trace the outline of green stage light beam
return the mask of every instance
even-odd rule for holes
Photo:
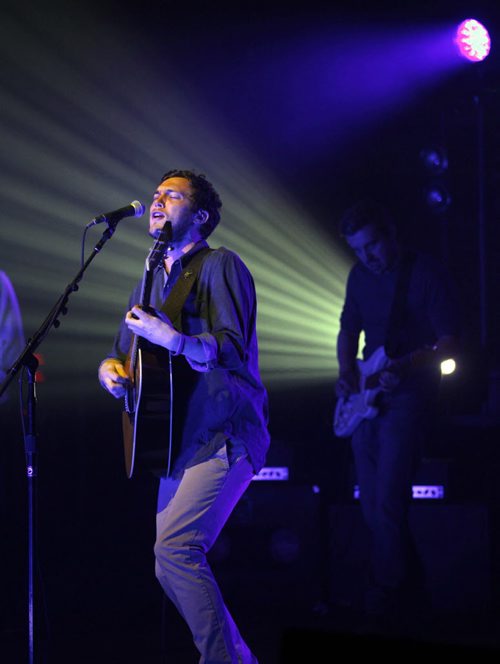
[[[5,55],[11,67],[0,74],[4,103],[0,115],[0,127],[6,150],[1,158],[0,193],[4,215],[1,225],[2,265],[19,291],[27,335],[33,331],[79,268],[80,245],[85,224],[99,212],[123,205],[136,198],[148,206],[158,178],[169,167],[191,167],[206,173],[220,192],[223,203],[223,219],[210,244],[225,245],[238,252],[254,274],[258,298],[258,329],[263,379],[271,386],[290,387],[321,381],[333,381],[336,373],[335,342],[349,262],[307,210],[301,210],[292,195],[281,190],[273,173],[260,164],[257,157],[211,115],[206,103],[198,98],[174,68],[175,61],[151,61],[122,35],[113,35],[108,26],[98,26],[80,7],[73,18],[83,29],[68,40],[64,26],[43,22],[41,8],[20,21],[21,7],[5,18],[6,36],[0,43],[0,55]],[[46,383],[65,397],[98,391],[95,374],[98,362],[106,354],[132,288],[140,276],[149,244],[146,215],[142,220],[124,221],[84,276],[78,293],[71,296],[68,316],[44,344]],[[95,228],[87,237],[87,253],[101,236]],[[100,45],[98,51],[85,50],[90,36]],[[158,80],[168,80],[167,89],[159,89]],[[68,380],[68,374],[79,376],[78,381]]]

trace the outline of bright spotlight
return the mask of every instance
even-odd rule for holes
[[[450,358],[441,362],[441,374],[444,375],[449,375],[453,373],[456,369],[456,363],[454,359]]]
[[[484,60],[490,52],[491,42],[489,34],[485,27],[481,23],[474,19],[466,19],[458,26],[455,40],[457,44],[460,54],[468,60],[476,62]]]

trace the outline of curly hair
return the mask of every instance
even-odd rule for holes
[[[395,225],[392,216],[386,207],[374,200],[369,199],[359,201],[346,210],[341,216],[339,224],[340,232],[342,236],[350,236],[356,233],[362,228],[370,224],[376,227],[383,235],[388,235]]]
[[[222,205],[221,199],[212,184],[207,180],[205,175],[191,170],[173,169],[166,172],[162,177],[160,182],[164,182],[167,178],[177,177],[184,178],[190,182],[193,192],[193,196],[192,200],[195,210],[204,209],[208,214],[208,218],[206,222],[200,226],[200,232],[203,238],[207,238],[214,230],[220,221],[220,209]]]

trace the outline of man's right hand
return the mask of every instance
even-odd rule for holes
[[[126,387],[130,381],[126,373],[123,362],[115,358],[108,358],[101,363],[98,371],[98,375],[101,386],[116,398],[120,398],[124,396],[126,392]]]
[[[345,372],[341,372],[335,386],[335,391],[338,397],[348,398],[353,393],[359,392],[359,374],[357,370],[353,369]]]

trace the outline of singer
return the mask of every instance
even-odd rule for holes
[[[173,454],[170,473],[159,478],[155,543],[156,575],[163,589],[188,624],[204,664],[227,663],[256,664],[257,659],[245,642],[224,602],[206,557],[235,506],[254,476],[263,466],[269,444],[267,405],[267,393],[260,378],[256,329],[256,293],[251,273],[237,254],[223,247],[211,249],[206,241],[219,222],[221,201],[213,186],[203,175],[187,170],[171,170],[164,174],[153,196],[149,219],[149,234],[155,238],[168,221],[172,226],[172,238],[163,260],[153,276],[150,302],[154,311],[140,306],[143,282],[138,284],[129,301],[129,309],[120,326],[110,354],[99,366],[99,382],[115,398],[125,397],[131,379],[127,369],[127,356],[134,336],[143,339],[168,357],[173,369]],[[181,282],[194,270],[198,270],[193,286],[184,299],[180,315],[171,321],[166,312]],[[202,262],[193,259],[203,250]],[[168,437],[168,431],[159,431],[158,436]]]

